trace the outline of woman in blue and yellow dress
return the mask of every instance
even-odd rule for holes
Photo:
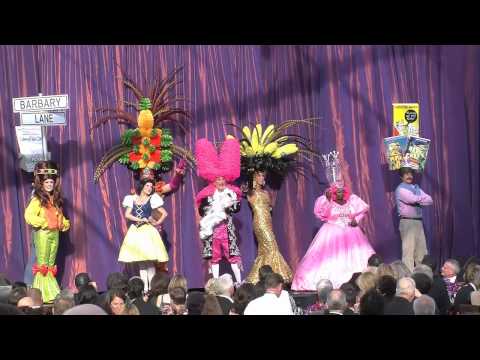
[[[126,209],[125,216],[130,225],[120,250],[118,261],[126,263],[138,263],[140,270],[140,276],[144,282],[146,292],[150,287],[150,283],[155,273],[155,263],[167,263],[169,259],[166,249],[159,232],[155,226],[160,226],[168,215],[166,211],[163,207],[164,202],[161,196],[154,192],[154,180],[144,179],[138,183],[135,195],[126,195],[122,204]]]
[[[33,227],[33,236],[32,240],[35,246],[36,262],[33,266],[33,273],[34,275],[32,287],[41,290],[43,302],[48,303],[52,302],[60,291],[58,283],[55,277],[57,272],[57,268],[55,261],[59,244],[59,231],[66,232],[70,226],[69,220],[64,217],[62,209],[63,201],[60,189],[60,180],[57,165],[51,161],[42,161],[36,164],[34,175],[35,175],[33,195],[25,211],[24,217],[27,223]]]

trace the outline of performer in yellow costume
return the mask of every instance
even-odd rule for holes
[[[134,81],[124,76],[123,84],[127,90],[131,90],[138,101],[138,105],[124,99],[124,102],[135,108],[138,113],[136,117],[122,108],[112,109],[101,108],[97,111],[107,113],[95,122],[93,129],[105,124],[111,120],[115,120],[120,124],[127,124],[130,128],[124,131],[121,137],[121,144],[114,145],[101,159],[95,170],[94,180],[98,181],[105,170],[117,161],[132,170],[135,179],[140,181],[134,195],[126,195],[122,204],[125,209],[125,216],[129,222],[129,228],[121,248],[118,260],[124,263],[137,263],[140,268],[140,275],[145,285],[145,292],[150,289],[150,282],[157,270],[168,272],[168,255],[157,227],[165,220],[167,213],[163,208],[164,196],[179,189],[187,164],[193,167],[195,160],[190,151],[173,143],[173,137],[171,129],[161,126],[167,121],[176,124],[183,130],[188,130],[181,122],[190,116],[187,110],[175,105],[179,98],[171,98],[172,90],[178,82],[176,76],[180,69],[176,69],[173,73],[163,80],[156,76],[148,92],[139,88]],[[172,170],[174,156],[181,158],[169,183],[162,180],[160,174]]]
[[[35,170],[34,191],[33,196],[25,211],[25,221],[34,228],[33,237],[37,261],[33,268],[34,277],[32,287],[40,289],[42,293],[43,302],[47,303],[52,302],[60,291],[56,278],[57,268],[55,261],[59,244],[59,231],[66,232],[70,226],[69,220],[64,217],[62,209],[63,201],[60,190],[60,179],[58,175],[58,167],[53,161],[43,161],[38,163]]]
[[[164,263],[168,262],[169,258],[159,232],[155,227],[161,225],[167,216],[166,210],[162,207],[164,202],[160,195],[154,192],[154,184],[152,180],[146,179],[142,179],[137,186],[135,195],[128,195],[124,198],[122,206],[126,208],[125,215],[130,224],[128,231],[120,250],[118,261],[126,263],[138,263],[140,267],[140,276],[144,282],[146,292],[150,287],[150,283],[155,273],[155,262]]]

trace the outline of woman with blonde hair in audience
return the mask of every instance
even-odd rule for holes
[[[188,311],[186,306],[187,292],[183,287],[175,287],[168,291],[170,296],[171,302],[171,311],[166,315],[187,315]]]
[[[218,281],[218,278],[210,278],[205,285],[204,290],[205,288],[205,293],[208,295],[214,295],[216,296],[220,294],[220,289]]]
[[[356,302],[353,308],[355,313],[359,313],[360,305],[360,301],[364,294],[370,290],[376,288],[377,282],[377,278],[376,274],[367,271],[362,273],[358,276],[354,282],[359,289]]]
[[[207,294],[211,294],[211,289],[215,280],[215,278],[209,278],[205,284],[204,289],[205,293]]]
[[[168,290],[169,294],[170,292],[173,288],[180,287],[184,289],[187,294],[188,291],[187,280],[183,275],[179,274],[175,274],[171,279],[168,288]]]
[[[364,272],[357,278],[356,283],[360,290],[359,296],[360,298],[369,290],[376,287],[377,280],[377,276],[371,272]]]

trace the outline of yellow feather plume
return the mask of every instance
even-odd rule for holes
[[[257,125],[253,132],[252,131],[251,143],[252,151],[253,149],[254,153],[259,153],[260,148],[259,143],[260,138],[262,129],[261,124],[257,124]]]
[[[250,129],[246,126],[245,126],[242,131],[242,132],[246,139],[248,139],[248,141],[251,141],[251,134]]]
[[[272,157],[278,159],[284,156],[293,154],[297,152],[298,152],[298,148],[296,144],[294,144],[290,143],[282,146],[275,150],[276,151],[272,153]]]
[[[274,152],[278,149],[279,145],[277,142],[273,142],[264,147],[264,148],[263,152],[268,154],[272,154]]]
[[[265,145],[272,136],[273,135],[275,126],[272,124],[266,128],[266,129],[261,138],[261,144],[264,145]]]

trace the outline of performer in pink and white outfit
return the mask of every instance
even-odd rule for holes
[[[200,218],[200,237],[203,242],[203,257],[210,261],[210,270],[214,278],[219,278],[219,264],[223,254],[231,266],[237,283],[241,283],[241,259],[233,222],[232,215],[240,210],[240,201],[242,197],[242,191],[237,187],[228,183],[235,181],[240,175],[240,145],[237,139],[227,136],[218,155],[214,145],[206,139],[199,139],[196,144],[196,154],[198,175],[211,183],[196,195],[196,204]]]
[[[327,178],[329,178],[330,185],[325,194],[317,199],[314,208],[314,214],[321,220],[325,222],[316,235],[302,260],[298,265],[292,284],[292,290],[316,290],[316,286],[319,280],[328,278],[336,289],[350,279],[353,273],[363,271],[367,265],[368,259],[375,252],[362,230],[358,225],[369,207],[361,198],[354,194],[350,194],[350,190],[343,184],[337,162],[336,169],[331,169],[327,164]],[[328,171],[338,172],[332,179],[328,175]]]

